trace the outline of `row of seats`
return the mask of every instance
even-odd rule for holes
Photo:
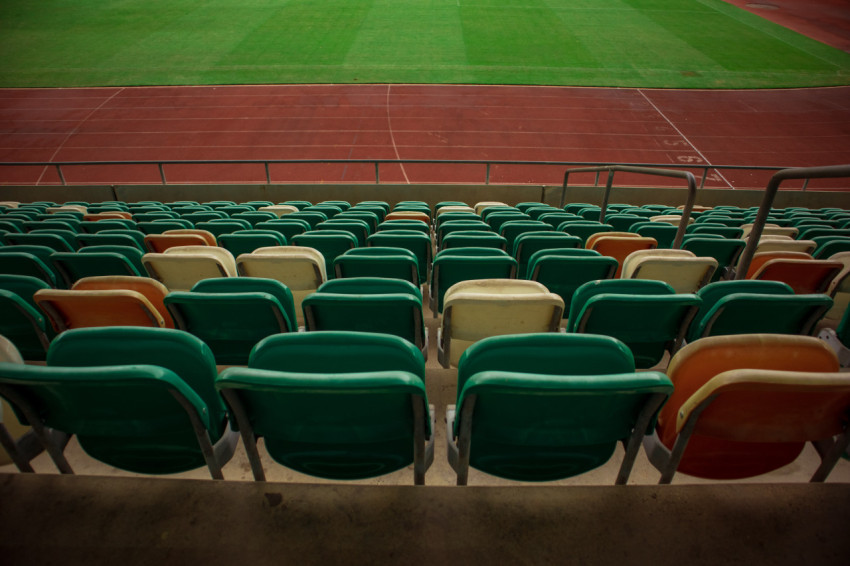
[[[280,334],[265,339],[256,346],[246,367],[230,367],[218,374],[212,354],[200,339],[171,329],[117,327],[71,330],[52,343],[46,366],[25,365],[5,340],[0,368],[0,396],[9,401],[62,473],[74,473],[62,451],[68,435],[75,435],[89,456],[122,469],[149,474],[173,473],[206,466],[214,479],[223,479],[222,466],[232,457],[240,434],[256,481],[264,481],[265,472],[256,441],[263,437],[267,453],[276,463],[309,475],[335,479],[355,479],[379,476],[413,465],[415,484],[422,484],[434,457],[435,415],[426,395],[423,354],[406,340],[386,335],[342,332]],[[823,459],[811,481],[824,481],[850,442],[846,416],[850,406],[850,374],[840,372],[834,352],[813,337],[752,335],[712,337],[688,345],[675,355],[667,372],[636,372],[630,349],[616,339],[602,336],[549,333],[499,336],[478,341],[460,358],[457,380],[457,402],[447,408],[447,450],[459,486],[467,483],[469,468],[517,481],[548,481],[580,475],[609,461],[618,442],[626,449],[615,483],[626,483],[641,443],[661,474],[660,483],[669,483],[676,472],[712,479],[747,478],[793,463],[807,442],[815,442]],[[16,441],[0,426],[0,437],[21,471],[31,471],[32,442]]]

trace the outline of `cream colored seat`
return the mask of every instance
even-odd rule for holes
[[[795,240],[789,236],[768,235],[760,237],[755,253],[765,252],[784,251],[803,252],[801,253],[812,254],[817,246],[817,242],[810,240]]]
[[[658,216],[653,216],[648,220],[655,222],[662,222],[671,224],[677,226],[681,223],[681,215],[656,215]],[[693,224],[696,220],[692,217],[688,217],[688,224]]]
[[[265,212],[270,212],[274,214],[278,217],[281,217],[293,213],[298,212],[299,209],[297,207],[290,205],[272,205],[270,206],[259,207],[258,211]]]
[[[473,208],[474,208],[474,212],[480,216],[482,214],[483,210],[489,207],[508,207],[507,203],[496,201],[483,201],[475,204]]]
[[[637,250],[628,255],[623,262],[621,278],[626,279],[650,279],[663,281],[672,286],[676,293],[694,293],[710,281],[718,265],[717,259],[709,257],[698,257],[692,252],[685,250],[662,249]]]
[[[436,212],[437,217],[444,213],[449,212],[468,212],[475,213],[475,209],[469,206],[455,205],[448,205],[439,208]]]
[[[490,336],[558,331],[565,304],[560,296],[549,292],[545,286],[535,281],[507,279],[483,279],[460,282],[450,287],[445,293],[442,323],[438,333],[438,355],[440,363],[446,368],[457,366],[463,352],[476,341]]]
[[[149,275],[162,283],[171,291],[189,291],[198,281],[209,278],[222,277],[234,277],[238,275],[235,259],[229,251],[223,248],[208,246],[181,246],[167,249],[164,253],[148,253],[143,256],[142,262]]]
[[[260,248],[249,254],[241,254],[236,261],[238,271],[242,276],[269,278],[284,283],[292,293],[298,325],[303,326],[305,321],[301,304],[304,298],[317,290],[319,286],[327,280],[326,267],[324,256],[314,248],[302,246],[277,246]]]
[[[777,235],[782,236],[787,236],[793,239],[798,235],[799,231],[797,227],[782,227],[778,225],[770,223],[768,223],[763,226],[762,236],[773,236]],[[752,223],[740,225],[743,230],[742,238],[746,239],[749,235],[753,227]]]

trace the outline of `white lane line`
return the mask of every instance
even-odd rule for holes
[[[699,151],[693,143],[676,126],[652,101],[643,91],[642,89],[636,89],[646,101],[646,102],[652,106],[659,115],[663,118],[700,158],[704,161],[705,165],[711,166],[711,162],[706,157],[703,153]],[[716,168],[714,171],[730,188],[734,189],[734,187]]]
[[[396,158],[400,161],[401,159],[394,137],[390,113],[390,103],[391,85],[387,85],[386,105],[388,128]],[[401,170],[403,174],[406,183],[410,185],[410,182],[403,164],[400,163]]]

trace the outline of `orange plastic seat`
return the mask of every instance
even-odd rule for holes
[[[92,213],[88,213],[83,216],[83,221],[95,221],[107,219],[132,219],[132,214],[128,212],[120,211],[110,211],[108,212]]]
[[[841,261],[806,259],[785,259],[779,258],[767,261],[757,270],[752,274],[751,279],[781,281],[790,285],[796,294],[814,294],[826,292],[833,279],[840,273],[844,266]]]
[[[83,278],[77,281],[71,289],[76,290],[89,290],[93,291],[108,290],[127,290],[139,293],[145,297],[156,309],[162,317],[166,328],[176,328],[173,320],[164,303],[164,299],[170,290],[160,282],[150,277],[120,276],[97,276]]]
[[[208,246],[210,245],[204,237],[198,234],[188,233],[175,234],[168,231],[161,234],[147,234],[144,239],[145,245],[150,252],[155,253],[163,253],[168,249],[181,246]]]
[[[624,232],[599,232],[588,237],[585,247],[596,251],[602,255],[615,258],[618,262],[618,268],[614,275],[614,278],[620,278],[624,261],[631,253],[640,250],[653,249],[657,248],[657,239],[648,237],[642,237],[637,234]]]
[[[789,259],[810,260],[814,258],[811,255],[803,252],[789,251],[771,251],[765,252],[755,253],[752,257],[750,264],[748,268],[746,278],[751,278],[766,262],[775,259]]]
[[[46,314],[57,333],[76,328],[114,326],[165,327],[165,321],[158,311],[141,293],[127,290],[71,290],[43,289],[34,293],[34,300],[41,310]]]
[[[676,389],[660,413],[655,434],[645,441],[650,461],[663,472],[661,483],[669,483],[676,471],[703,478],[718,479],[747,478],[773,471],[794,461],[801,453],[807,441],[816,442],[826,450],[822,465],[811,480],[822,482],[850,441],[846,434],[847,412],[850,408],[850,374],[840,374],[837,357],[826,344],[814,337],[782,335],[750,334],[703,338],[688,345],[673,356],[667,372]]]

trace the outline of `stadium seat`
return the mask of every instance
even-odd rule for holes
[[[444,298],[447,290],[458,282],[479,279],[516,279],[517,261],[500,249],[492,248],[460,247],[444,249],[435,255],[429,289],[430,293],[430,307],[435,318],[443,312]]]
[[[367,247],[394,247],[406,249],[415,254],[419,265],[419,285],[426,283],[429,277],[432,260],[432,241],[428,235],[414,230],[384,230],[371,235],[367,239]]]
[[[823,482],[850,441],[847,431],[847,415],[850,408],[850,374],[840,372],[835,355],[826,344],[813,337],[778,335],[749,334],[705,338],[688,345],[673,358],[667,372],[676,390],[660,413],[655,434],[645,437],[644,445],[650,460],[662,473],[660,483],[670,483],[677,472],[708,479],[737,479],[757,476],[780,468],[796,460],[809,440],[817,445],[823,462],[810,480]]]
[[[333,278],[334,272],[334,260],[339,256],[351,249],[358,247],[358,238],[348,231],[331,229],[327,229],[319,231],[315,230],[294,236],[293,235],[292,242],[295,246],[306,247],[311,247],[320,252],[325,261],[325,272],[329,278]]]
[[[241,276],[275,279],[288,287],[292,293],[297,320],[299,327],[304,325],[302,302],[305,297],[314,292],[327,280],[325,268],[326,262],[320,252],[310,247],[287,246],[283,247],[260,248],[249,254],[242,254],[237,259],[237,268]]]
[[[44,361],[53,332],[49,331],[49,326],[41,312],[31,304],[32,299],[26,300],[13,292],[0,288],[0,334],[10,340],[27,361]]]
[[[546,332],[556,332],[563,314],[564,302],[558,295],[550,293],[540,282],[510,279],[487,279],[460,282],[449,288],[444,297],[443,316],[437,339],[439,360],[444,368],[456,367],[464,351],[475,342],[489,336]]]
[[[214,390],[216,367],[210,350],[198,339],[186,333],[165,329],[119,327],[82,329],[67,332],[53,341],[45,366],[0,363],[0,392],[28,422],[42,441],[60,472],[74,473],[60,448],[43,436],[44,425],[75,436],[88,456],[121,469],[145,474],[170,474],[207,466],[213,479],[223,479],[220,467],[232,457],[238,437],[228,426],[224,407]]]
[[[754,272],[751,265],[749,278],[764,280],[782,281],[789,284],[797,294],[809,294],[826,292],[832,280],[837,276],[844,266],[840,261],[807,259],[791,259],[777,258],[766,261]],[[757,253],[753,260],[759,256]]]
[[[672,286],[676,293],[694,293],[710,282],[719,262],[712,257],[697,257],[690,251],[678,249],[651,249],[632,252],[624,259],[621,277],[625,279],[648,279],[664,281]]]
[[[237,276],[236,262],[231,253],[223,248],[208,246],[180,246],[167,249],[165,253],[149,253],[144,255],[142,261],[149,276],[164,284],[170,291],[189,290],[196,283],[203,279],[217,277],[232,277]]]
[[[405,280],[418,287],[419,283],[419,267],[417,259],[414,253],[407,249],[375,246],[376,247],[354,248],[337,257],[334,262],[335,278],[365,277],[378,277]]]
[[[415,485],[424,485],[426,471],[433,461],[435,436],[433,407],[428,404],[424,380],[424,361],[418,349],[404,339],[389,335],[349,332],[307,332],[269,337],[257,345],[250,358],[248,368],[227,368],[215,382],[230,407],[240,431],[256,481],[265,481],[265,473],[255,441],[262,436],[267,453],[282,466],[316,477],[350,480],[381,476],[413,464]]]
[[[605,256],[613,257],[617,260],[619,265],[618,269],[615,273],[614,277],[620,277],[624,261],[628,255],[635,251],[649,249],[655,249],[657,246],[657,241],[652,238],[641,237],[640,235],[626,232],[607,232],[594,234],[588,237],[585,246],[588,249],[594,250]]]
[[[564,313],[565,318],[568,314],[568,309],[576,289],[587,282],[612,278],[618,267],[618,262],[613,258],[604,256],[593,250],[564,248],[566,249],[546,249],[535,252],[529,259],[527,278],[542,284],[550,291],[560,296],[567,307]]]
[[[51,255],[51,262],[56,270],[62,277],[65,287],[71,288],[76,281],[84,277],[116,275],[140,276],[145,273],[142,263],[143,252],[134,247],[124,246],[92,246],[76,252],[57,252]]]
[[[57,334],[70,329],[79,328],[109,326],[122,326],[165,327],[165,322],[158,310],[144,295],[135,291],[122,289],[100,290],[74,290],[44,289],[34,293],[34,299],[39,308],[46,314]]]
[[[230,252],[235,258],[244,253],[251,253],[255,250],[262,247],[285,246],[288,242],[285,236],[279,232],[273,230],[257,229],[247,229],[219,235],[217,238],[219,245]]]
[[[661,281],[633,279],[613,279],[588,282],[575,291],[570,307],[567,332],[597,334],[615,337],[625,343],[632,350],[637,368],[650,368],[660,363],[666,351],[673,355],[681,345],[688,327],[696,313],[701,301],[696,294],[676,294],[671,286]]]
[[[582,247],[581,239],[564,233],[546,230],[548,231],[532,231],[521,233],[514,238],[511,255],[518,261],[517,277],[521,279],[526,277],[529,258],[539,250],[550,249],[577,248]]]
[[[77,281],[71,289],[76,290],[100,291],[111,290],[129,290],[143,295],[158,312],[162,318],[166,328],[174,328],[174,324],[169,313],[164,304],[164,299],[169,290],[161,283],[149,277],[119,276],[97,276],[84,278]]]
[[[634,361],[628,348],[616,339],[600,336],[547,333],[485,338],[469,347],[461,358],[458,367],[458,405],[448,405],[446,418],[449,463],[456,472],[458,485],[467,485],[469,466],[489,474],[517,481],[549,481],[571,477],[599,467],[610,459],[618,442],[622,442],[626,451],[616,479],[617,485],[627,482],[644,434],[652,429],[658,410],[674,389],[669,380],[662,372],[635,372]]]
[[[170,312],[177,328],[195,335],[210,347],[218,365],[247,364],[251,350],[261,339],[274,334],[297,331],[297,321],[289,318],[292,311],[292,299],[290,294],[288,310],[275,295],[261,291],[249,291],[253,286],[240,285],[218,286],[204,286],[205,280],[196,284],[190,292],[170,292],[163,301]],[[267,283],[276,283],[285,289],[282,283],[269,280],[259,280]],[[227,278],[235,281],[240,278]]]
[[[360,277],[340,279],[326,282],[314,293],[306,297],[302,303],[307,331],[350,331],[389,334],[406,339],[421,350],[423,357],[427,358],[428,337],[425,329],[421,294],[417,286],[410,282],[397,279]]]
[[[710,237],[698,234],[686,234],[683,240],[682,249],[690,251],[699,257],[712,257],[719,263],[712,277],[712,282],[731,277],[740,255],[746,245],[745,240],[719,237]]]

